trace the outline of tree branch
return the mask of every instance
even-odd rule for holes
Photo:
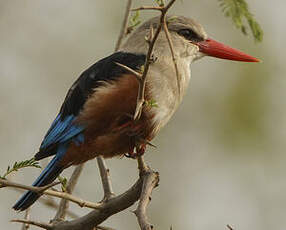
[[[108,218],[113,215],[124,210],[132,205],[139,199],[142,186],[142,179],[138,179],[138,180],[129,190],[122,194],[112,198],[108,201],[103,204],[100,210],[94,210],[86,215],[75,220],[62,222],[55,226],[54,226],[53,230],[67,230],[71,229],[76,230],[91,230],[96,226],[100,224]]]
[[[123,20],[119,36],[116,44],[115,51],[118,51],[125,36],[126,36],[128,25],[130,13],[131,8],[132,4],[132,0],[127,0],[126,8],[125,13],[124,20]]]
[[[101,208],[92,211],[84,216],[79,218],[75,220],[58,222],[53,224],[49,224],[41,223],[29,220],[30,221],[24,220],[13,220],[13,222],[27,223],[33,225],[46,229],[51,230],[71,230],[69,229],[78,230],[91,230],[100,224],[108,218],[113,215],[126,209],[134,204],[142,195],[141,191],[143,191],[143,186],[148,187],[148,188],[144,190],[149,198],[149,183],[150,181],[153,187],[154,179],[158,178],[158,174],[151,171],[143,174],[132,187],[122,194],[114,197],[102,204]],[[142,203],[145,204],[145,197]]]
[[[0,188],[7,187],[13,187],[26,190],[30,190],[39,193],[45,193],[51,190],[46,190],[48,189],[60,183],[60,182],[53,183],[42,187],[37,187],[24,185],[12,182],[5,179],[1,179],[0,177]]]
[[[0,179],[0,185],[4,187],[14,187],[26,190],[29,190],[34,192],[51,196],[61,198],[66,199],[72,202],[77,204],[81,207],[86,207],[94,209],[99,209],[101,208],[101,204],[99,203],[95,203],[88,201],[86,201],[82,199],[72,195],[65,192],[61,192],[48,189],[49,190],[44,190],[47,189],[47,186],[41,187],[37,187],[24,185],[22,184],[16,183],[6,180]]]
[[[150,169],[147,169],[147,171],[144,171],[143,180],[143,185],[139,201],[137,208],[134,212],[137,217],[141,230],[149,230],[153,229],[153,225],[151,225],[148,221],[148,219],[146,214],[146,210],[148,205],[151,200],[151,195],[153,190],[157,185],[158,187],[159,179],[159,173],[154,171]]]
[[[181,88],[180,84],[179,73],[178,69],[177,60],[175,56],[173,44],[171,38],[167,25],[166,18],[164,18],[164,21],[163,26],[164,30],[169,46],[171,53],[174,66],[176,74],[177,83],[178,91],[179,95],[181,95]]]
[[[29,214],[30,208],[29,208],[25,210],[25,214],[24,219],[28,221],[29,219]],[[26,223],[23,223],[22,228],[22,230],[28,230],[30,225]]]
[[[148,6],[140,6],[142,7],[135,8],[130,11],[134,11],[147,10],[155,10],[162,11],[163,7],[156,7],[150,6],[152,7]]]
[[[114,194],[112,188],[109,171],[109,169],[107,169],[104,159],[100,156],[98,158],[97,156],[97,161],[99,169],[102,182],[104,192],[104,196],[103,201],[105,202],[114,196]]]
[[[70,194],[72,193],[75,187],[81,173],[84,166],[84,164],[80,164],[82,165],[78,165],[74,170],[69,180],[66,188],[66,192]],[[53,221],[57,221],[64,220],[67,213],[68,207],[68,200],[64,199],[62,199],[60,203],[56,214],[53,220]]]
[[[25,224],[32,225],[48,230],[52,230],[53,229],[51,224],[41,223],[43,222],[38,222],[30,220],[14,219],[15,220],[11,220],[11,222],[21,223]]]
[[[59,205],[52,197],[48,196],[46,198],[42,197],[39,198],[39,202],[40,202],[48,207],[50,207],[54,209],[58,209]],[[73,219],[78,218],[78,215],[73,212],[69,210],[67,210],[66,213],[69,217]]]
[[[46,197],[40,197],[38,200],[39,202],[48,207],[55,209],[57,209],[59,205],[53,198],[54,197],[48,196]],[[78,214],[77,216],[76,214],[69,210],[67,210],[67,215],[72,218],[75,219],[73,218],[78,218]],[[22,193],[22,189],[13,187],[8,187],[11,189],[18,192]]]

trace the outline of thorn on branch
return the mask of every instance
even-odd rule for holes
[[[134,70],[127,66],[117,62],[114,63],[121,67],[133,74],[139,82],[141,82],[142,74]]]

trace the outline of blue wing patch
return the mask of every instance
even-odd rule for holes
[[[73,141],[78,145],[79,145],[84,142],[84,136],[82,132],[84,131],[84,127],[80,125],[75,124],[74,122],[76,118],[77,117],[73,115],[69,115],[62,119],[61,118],[61,113],[60,113],[53,122],[44,139],[41,144],[40,149],[40,151],[34,156],[38,160],[56,154],[58,147],[62,144],[69,143],[67,142]]]
[[[61,115],[59,114],[56,118],[44,139],[41,145],[40,149],[44,149],[48,147],[53,144],[56,144],[63,143],[70,140],[74,137],[81,133],[84,129],[84,127],[77,125],[73,124],[76,117],[74,115],[70,115],[66,117],[62,120],[60,119]],[[80,138],[82,143],[82,138]]]

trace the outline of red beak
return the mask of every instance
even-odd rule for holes
[[[196,45],[198,45],[201,52],[209,56],[225,59],[237,61],[248,62],[259,62],[259,60],[236,49],[230,47],[211,39],[207,39],[207,40],[201,42],[197,42]]]

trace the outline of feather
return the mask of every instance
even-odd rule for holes
[[[42,172],[40,175],[32,185],[38,187],[44,186],[49,184],[53,182],[62,171],[64,168],[63,166],[59,164],[59,163],[61,159],[64,155],[67,149],[67,145],[61,145],[58,149],[58,151],[55,157],[51,160],[47,166]],[[13,207],[13,209],[22,211],[23,210],[24,210],[33,204],[40,196],[40,194],[31,191],[27,191],[16,203]]]

